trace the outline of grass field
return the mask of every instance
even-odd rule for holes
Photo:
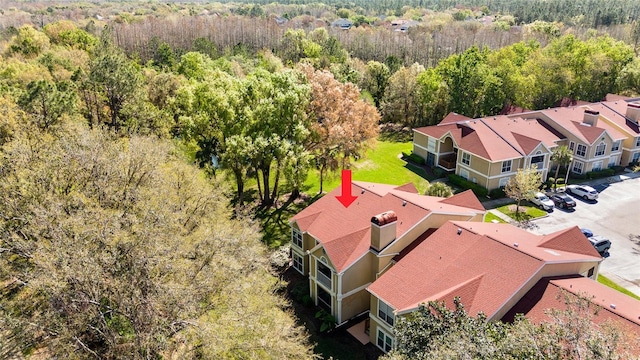
[[[402,153],[411,153],[412,149],[412,142],[391,142],[377,140],[372,148],[359,160],[351,163],[352,176],[352,180],[382,183],[387,184],[401,185],[411,182],[415,185],[422,194],[429,185],[427,173],[421,168],[406,162],[401,159]],[[318,171],[311,171],[305,183],[303,191],[311,195],[317,194],[320,188]],[[341,181],[339,172],[325,176],[323,183],[323,191],[327,192],[339,186]]]
[[[515,209],[515,204],[509,204],[500,207],[495,210],[497,210],[517,221],[525,220],[529,220],[533,219],[547,215],[547,212],[542,210],[535,207],[524,206],[520,205],[520,210],[518,214],[518,218],[516,218]]]

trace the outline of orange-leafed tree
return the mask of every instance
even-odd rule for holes
[[[361,156],[362,152],[366,149],[371,140],[377,136],[380,116],[375,106],[362,99],[358,87],[351,83],[342,83],[335,79],[331,72],[322,70],[315,70],[311,65],[300,65],[300,70],[306,75],[311,87],[312,99],[309,105],[309,114],[312,118],[311,133],[307,146],[309,151],[313,154],[316,166],[320,176],[320,194],[323,190],[322,186],[324,177],[328,171],[347,168],[352,158]]]

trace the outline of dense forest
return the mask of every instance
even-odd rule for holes
[[[553,106],[564,99],[598,101],[610,92],[633,96],[640,94],[640,60],[635,56],[640,32],[635,19],[636,2],[584,2],[581,9],[572,2],[495,1],[490,3],[434,1],[269,2],[233,3],[179,2],[19,2],[0,0],[0,347],[0,357],[27,355],[85,358],[308,358],[314,356],[307,332],[299,326],[282,292],[284,284],[267,259],[274,246],[288,242],[287,228],[266,241],[256,218],[258,212],[280,218],[282,209],[298,199],[310,172],[322,179],[363,156],[385,122],[401,128],[435,124],[451,111],[472,117],[489,116],[516,108],[537,109]],[[347,31],[330,25],[336,18],[349,18],[354,25]],[[415,20],[405,32],[392,27],[393,20]]]

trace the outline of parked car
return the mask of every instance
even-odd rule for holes
[[[607,239],[600,235],[595,235],[591,237],[588,238],[591,243],[596,249],[600,254],[604,254],[608,252],[611,246],[611,242]]]
[[[559,192],[561,193],[553,193],[548,197],[552,200],[556,207],[566,209],[571,209],[575,207],[576,206],[576,202],[569,196],[564,193]]]
[[[570,193],[573,195],[578,196],[586,200],[596,200],[598,197],[598,193],[595,189],[590,186],[584,185],[568,185],[566,188],[566,192]]]
[[[593,232],[589,229],[585,228],[580,228],[581,232],[585,235],[585,237],[589,238],[594,236]]]
[[[549,197],[544,194],[540,192],[537,192],[531,200],[531,202],[539,207],[544,210],[549,210],[553,209],[554,205],[554,203]]]

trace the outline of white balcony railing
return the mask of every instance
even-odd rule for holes
[[[318,282],[323,285],[328,289],[332,289],[332,282],[331,278],[321,272],[318,271],[316,277]]]

